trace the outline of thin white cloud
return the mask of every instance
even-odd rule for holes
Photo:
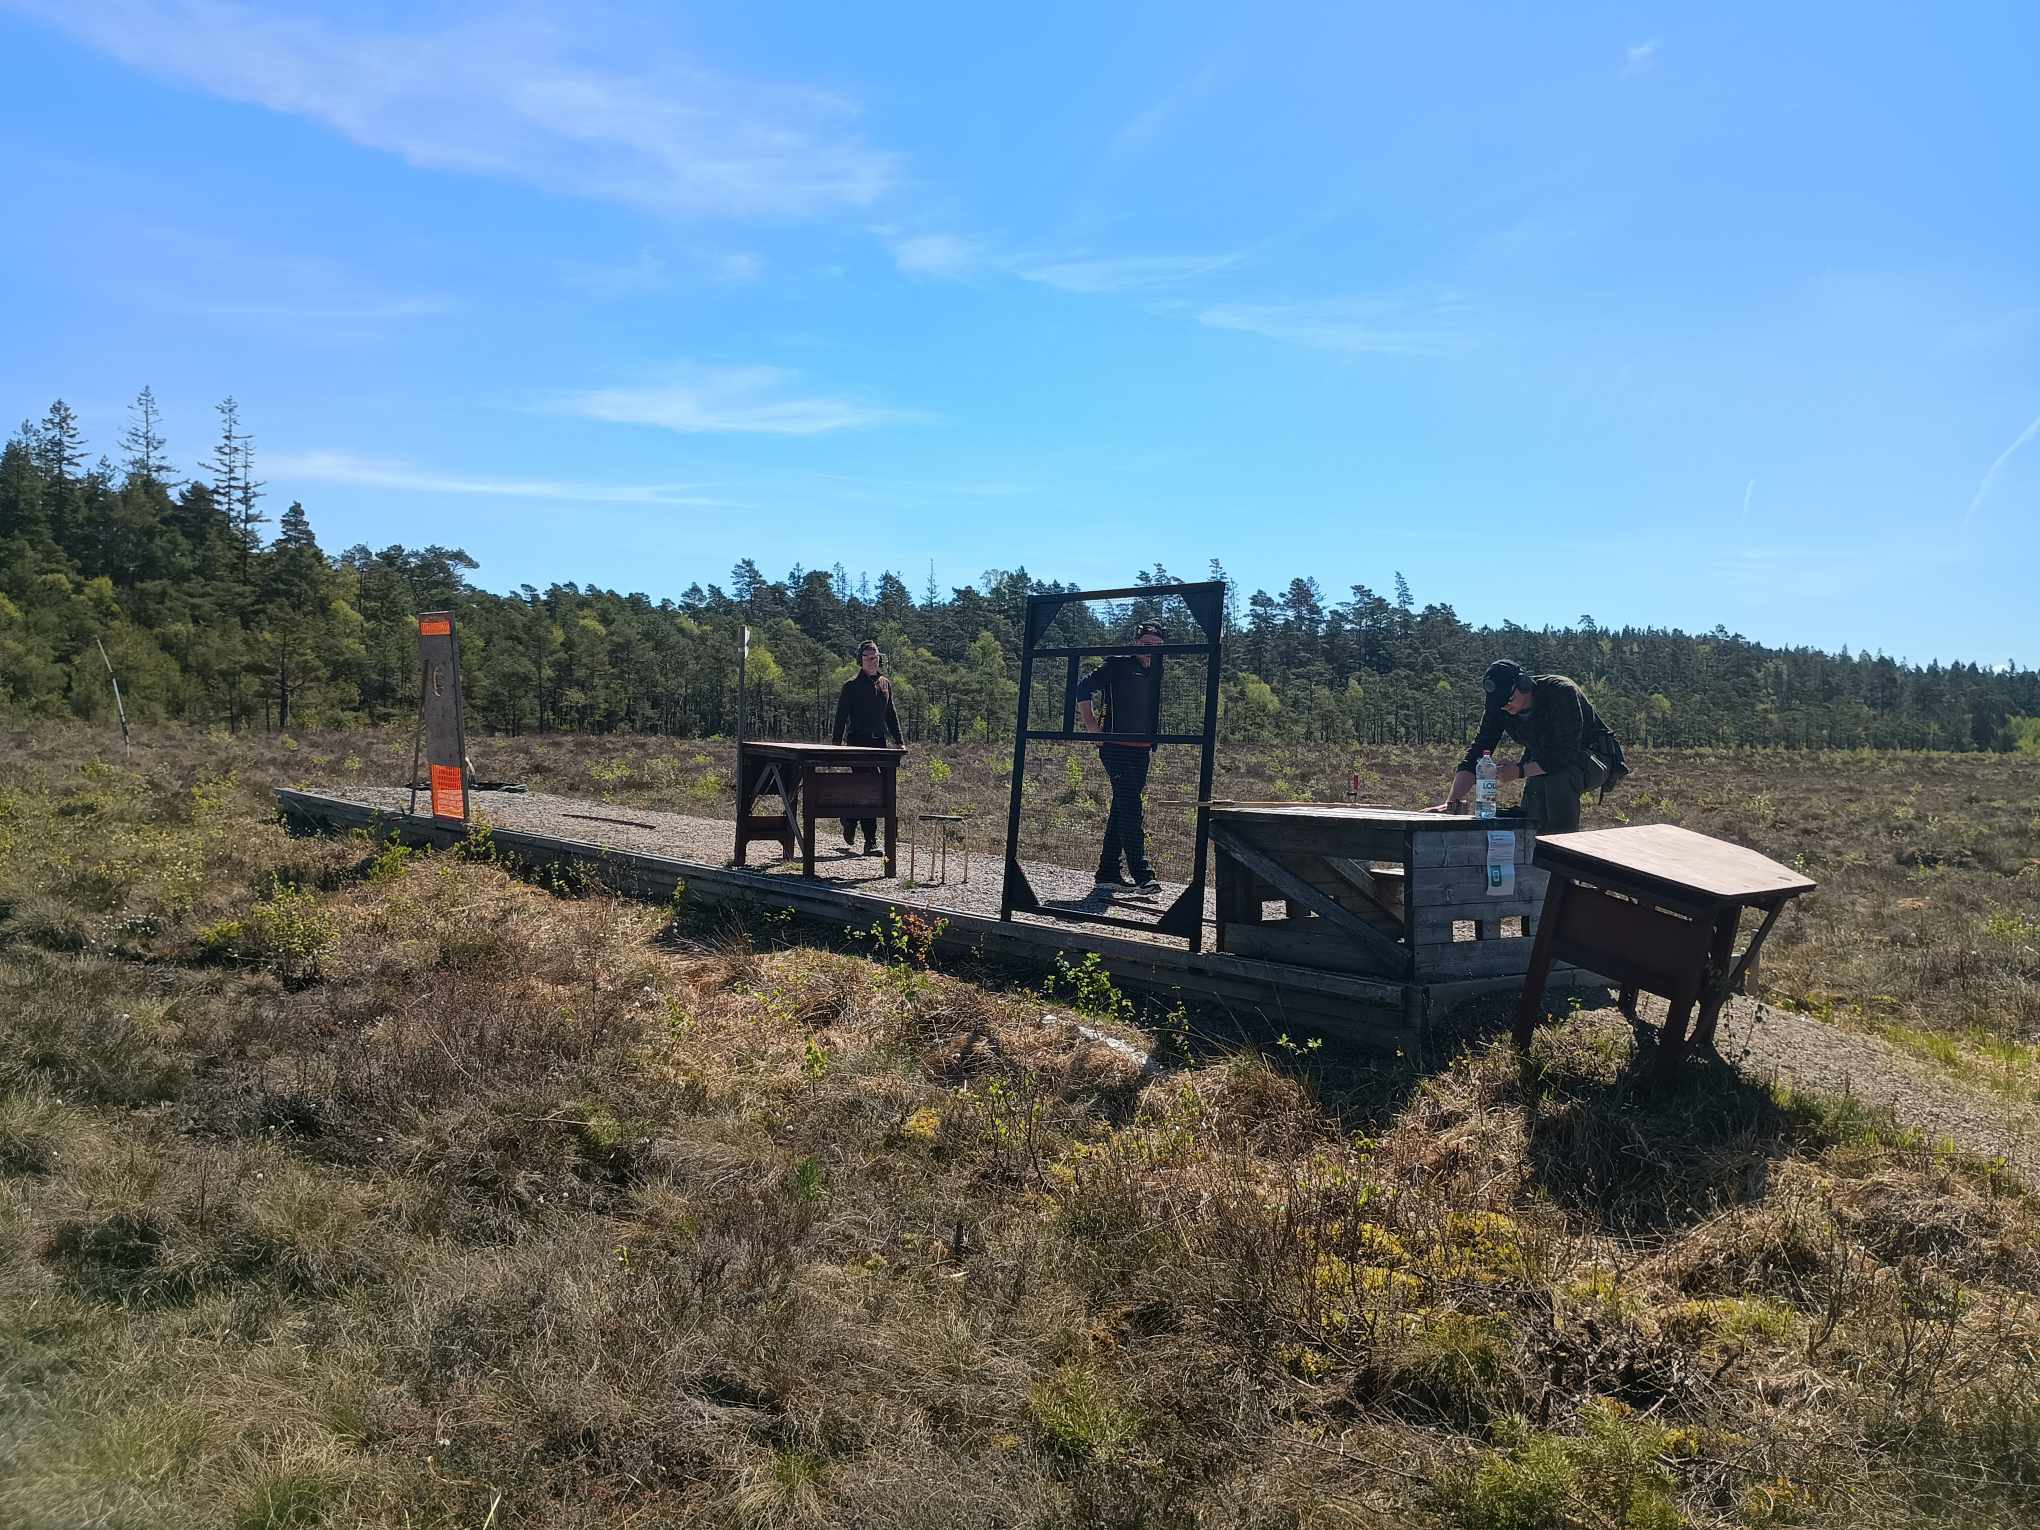
[[[746,285],[761,279],[765,264],[759,256],[747,251],[704,251],[670,257],[645,247],[631,258],[608,261],[565,260],[557,263],[561,279],[568,286],[603,301],[655,296],[687,281],[710,281],[725,286]]]
[[[939,277],[958,277],[977,267],[985,258],[983,250],[973,241],[952,234],[927,234],[908,236],[894,236],[882,230],[880,235],[887,240],[897,268],[906,274]]]
[[[1627,48],[1621,72],[1626,76],[1635,76],[1645,73],[1654,67],[1658,59],[1659,40],[1652,39],[1631,45]]]
[[[1750,510],[1752,497],[1755,485],[1754,477],[1747,483],[1742,502],[1741,513],[1739,517],[1738,526],[1746,524]]]
[[[952,280],[982,272],[995,273],[1073,293],[1102,294],[1151,290],[1181,284],[1237,264],[1237,254],[1182,256],[1093,256],[1084,251],[1055,255],[1017,254],[990,248],[983,242],[951,233],[902,234],[883,225],[872,231],[886,243],[901,273]]]
[[[925,420],[925,415],[876,405],[845,396],[799,395],[789,391],[799,374],[771,366],[716,366],[688,365],[657,381],[584,390],[565,395],[553,404],[557,411],[606,422],[652,426],[680,433],[751,434],[806,436]]]
[[[342,450],[317,449],[299,452],[263,453],[265,477],[279,489],[298,481],[425,494],[629,506],[726,509],[773,503],[821,503],[894,508],[940,505],[961,500],[1009,499],[1032,492],[1026,484],[1004,479],[920,480],[805,471],[740,470],[712,483],[595,483],[568,480],[507,478],[451,473],[400,460],[368,457]]]
[[[2040,418],[2036,418],[1993,462],[1983,477],[1973,498],[1962,518],[1961,529],[1966,532],[1973,518],[1995,487],[1998,477],[2010,459],[2023,447],[2040,435]]]
[[[1215,66],[1207,64],[1178,85],[1147,105],[1128,119],[1114,132],[1106,147],[1107,157],[1116,160],[1135,158],[1153,148],[1177,118],[1207,96],[1218,74]]]
[[[1852,544],[1841,538],[1812,542],[1755,542],[1730,544],[1712,555],[1706,565],[1713,577],[1754,599],[1861,599],[1866,590],[1875,589],[1898,565],[1923,575],[1963,568],[1964,556],[1947,538],[1921,539],[1904,534],[1891,534]]]
[[[633,258],[611,262],[568,260],[559,263],[560,277],[569,286],[596,298],[613,300],[652,295],[666,290],[670,280],[668,264],[664,258],[650,249],[641,249]]]
[[[443,315],[454,310],[451,300],[432,297],[364,297],[330,302],[293,300],[289,298],[198,298],[187,304],[187,311],[199,317],[225,319],[272,332],[293,331],[301,336],[342,337],[365,326],[382,326],[406,320]]]
[[[1253,334],[1285,343],[1342,353],[1411,356],[1447,356],[1465,352],[1473,342],[1460,320],[1461,305],[1450,296],[1419,298],[1344,297],[1297,302],[1231,303],[1205,307],[1197,316],[1207,327]]]
[[[851,102],[823,91],[736,78],[672,53],[658,41],[656,15],[635,26],[608,14],[602,27],[589,27],[583,10],[552,1],[436,27],[421,24],[398,31],[285,15],[239,0],[1,0],[144,72],[233,100],[316,121],[358,144],[393,153],[421,168],[497,176],[584,198],[630,205],[668,216],[800,216],[872,204],[898,178],[898,158],[863,141]]]
[[[727,507],[732,502],[699,493],[700,484],[598,484],[540,479],[513,479],[446,474],[395,460],[366,458],[335,449],[263,454],[263,469],[273,483],[300,480],[421,493],[573,502],[708,507]]]
[[[728,285],[745,285],[756,281],[763,275],[764,265],[762,258],[751,252],[729,251],[716,257],[714,267],[716,280]]]
[[[1092,294],[1150,290],[1177,285],[1237,264],[1238,255],[1229,254],[1216,256],[1080,257],[1031,261],[1017,265],[1014,272],[1022,279],[1074,293]]]
[[[876,479],[839,474],[816,473],[802,476],[798,481],[806,485],[820,485],[847,498],[861,498],[876,502],[931,502],[959,498],[1008,498],[1031,492],[1027,485],[1006,479],[934,480]]]
[[[150,257],[108,281],[110,295],[164,313],[259,331],[264,337],[320,346],[355,346],[379,339],[398,327],[455,311],[459,304],[440,293],[394,291],[342,261],[271,248],[236,237],[166,225],[99,225],[88,221],[79,237],[136,239]]]

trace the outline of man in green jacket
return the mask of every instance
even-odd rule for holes
[[[1608,780],[1606,769],[1596,767],[1594,756],[1599,750],[1601,767],[1620,766],[1620,747],[1576,682],[1562,675],[1534,675],[1512,661],[1500,660],[1489,666],[1482,681],[1486,702],[1481,728],[1457,768],[1448,798],[1427,811],[1464,813],[1475,783],[1475,766],[1482,753],[1491,753],[1505,734],[1524,747],[1519,761],[1497,764],[1500,781],[1523,780],[1522,814],[1542,833],[1577,831],[1581,822],[1581,795]]]

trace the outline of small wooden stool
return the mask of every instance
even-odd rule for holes
[[[1719,1012],[1729,995],[1740,990],[1782,908],[1791,899],[1815,888],[1815,882],[1755,852],[1672,825],[1647,825],[1540,837],[1533,862],[1550,876],[1513,1034],[1518,1048],[1529,1047],[1552,960],[1561,959],[1620,983],[1622,1008],[1633,1022],[1638,990],[1661,994],[1671,1007],[1659,1037],[1658,1081],[1668,1080],[1692,1045],[1712,1046]],[[1734,952],[1742,910],[1752,906],[1765,914],[1739,959]],[[1689,1038],[1685,1027],[1697,1003],[1700,1012]]]
[[[930,869],[935,872],[938,849],[941,859],[938,882],[946,886],[947,850],[952,840],[961,848],[963,856],[963,884],[968,886],[970,867],[969,851],[964,826],[967,820],[965,815],[923,813],[915,815],[916,832],[910,839],[910,858],[909,881],[916,878],[918,835],[921,824],[937,825],[937,842],[930,847]]]

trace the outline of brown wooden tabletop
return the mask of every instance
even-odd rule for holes
[[[1541,836],[1537,843],[1537,865],[1590,878],[1596,870],[1653,885],[1670,895],[1740,903],[1762,902],[1812,891],[1816,882],[1754,851],[1676,826],[1657,824]]]
[[[746,752],[769,758],[800,760],[826,764],[896,764],[905,753],[904,747],[843,745],[815,742],[746,740],[739,747]]]
[[[1446,830],[1511,829],[1524,827],[1528,821],[1519,816],[1501,816],[1484,820],[1469,814],[1451,814],[1357,806],[1337,803],[1238,804],[1221,801],[1211,803],[1212,816],[1243,819],[1317,819],[1347,825],[1369,825],[1405,830]]]

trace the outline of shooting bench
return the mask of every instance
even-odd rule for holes
[[[1553,960],[1566,960],[1608,976],[1621,985],[1621,1006],[1634,1024],[1639,989],[1664,996],[1670,1008],[1658,1041],[1657,1078],[1666,1081],[1692,1046],[1712,1047],[1720,1010],[1731,993],[1741,991],[1784,904],[1817,886],[1813,881],[1751,850],[1671,825],[1645,825],[1547,836],[1538,841],[1533,861],[1549,875],[1532,958],[1513,1033],[1518,1048],[1528,1048]],[[1738,959],[1734,948],[1745,908],[1761,909],[1763,918]],[[1699,1013],[1689,1038],[1686,1027],[1697,1004]]]
[[[1409,984],[1417,1001],[1434,985],[1518,976],[1529,969],[1535,920],[1544,893],[1544,875],[1528,865],[1537,842],[1534,829],[1522,819],[1466,817],[1337,804],[1219,804],[1210,806],[1211,835],[1216,854],[1219,949],[1236,955],[1379,977]]]
[[[815,825],[818,817],[883,819],[884,876],[896,876],[897,822],[897,767],[904,749],[780,741],[743,741],[738,744],[737,799],[734,864],[743,866],[748,844],[761,840],[780,844],[783,859],[790,859],[798,843],[804,876],[815,876]],[[753,812],[758,797],[771,794],[779,796],[782,810],[778,814]]]

